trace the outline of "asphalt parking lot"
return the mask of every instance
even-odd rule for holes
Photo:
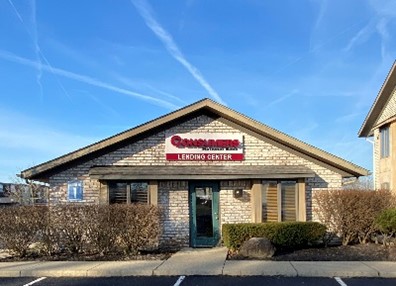
[[[239,285],[260,286],[264,285],[279,286],[297,285],[310,286],[357,286],[361,285],[378,286],[390,286],[396,285],[396,278],[323,278],[311,277],[287,277],[251,276],[247,277],[221,276],[159,276],[157,277],[130,277],[88,278],[34,278],[30,277],[14,278],[0,278],[0,285],[7,286],[74,286],[86,286],[90,285],[101,286],[108,286],[113,285],[117,286],[136,285],[177,286],[228,286]]]

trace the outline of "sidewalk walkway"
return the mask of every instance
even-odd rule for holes
[[[214,248],[212,249],[185,249],[175,254],[166,261],[120,261],[98,262],[69,261],[47,262],[42,261],[16,262],[0,262],[0,277],[99,277],[122,276],[134,276],[211,275],[249,276],[254,275],[279,276],[332,277],[377,277],[396,278],[396,262],[293,262],[246,260],[226,261],[227,248]]]

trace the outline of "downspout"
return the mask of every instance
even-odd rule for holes
[[[370,140],[369,138],[365,138],[367,142],[371,143],[372,144],[373,160],[372,158],[373,162],[373,188],[376,189],[377,189],[376,184],[376,179],[375,181],[376,175],[376,170],[375,151],[374,140]]]

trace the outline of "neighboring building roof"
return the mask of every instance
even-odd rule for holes
[[[358,134],[359,137],[368,137],[373,135],[373,130],[377,127],[376,125],[383,122],[377,122],[387,104],[391,98],[396,86],[396,61],[395,61],[387,76],[387,77],[380,90],[376,98],[359,131]]]
[[[308,144],[239,113],[227,107],[217,103],[209,99],[204,99],[197,102],[136,127],[123,132],[95,143],[47,162],[22,171],[20,177],[25,178],[46,181],[50,175],[79,161],[97,156],[118,148],[127,142],[129,144],[154,133],[174,125],[183,120],[205,114],[226,119],[231,124],[233,124],[257,135],[265,137],[275,144],[281,144],[282,146],[289,147],[291,151],[295,150],[301,154],[307,156],[312,160],[325,163],[328,166],[335,168],[345,177],[368,175],[368,170],[327,152]]]
[[[94,179],[113,180],[124,180],[151,179],[154,177],[159,180],[175,180],[179,179],[183,180],[190,179],[216,179],[220,180],[243,179],[259,179],[263,178],[274,179],[301,178],[314,177],[315,175],[313,171],[307,167],[298,165],[289,165],[285,166],[267,165],[263,166],[259,165],[244,166],[236,165],[221,165],[199,166],[195,165],[171,166],[164,168],[157,168],[159,166],[151,165],[149,166],[96,166],[91,168],[89,172],[90,177]]]

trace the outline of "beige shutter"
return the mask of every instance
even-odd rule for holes
[[[106,181],[102,181],[100,182],[99,199],[99,204],[108,204],[109,202],[109,198],[108,185]]]
[[[252,213],[252,222],[255,223],[259,223],[266,220],[262,220],[263,216],[262,210],[263,211],[264,210],[262,206],[263,200],[262,194],[263,195],[261,180],[253,180],[252,182],[251,189],[251,193]]]
[[[149,184],[149,204],[156,206],[158,205],[158,182],[156,181],[150,181]]]
[[[304,180],[303,178],[298,180],[298,209],[297,211],[299,215],[298,217],[298,221],[306,221],[306,198],[305,191],[306,193],[305,186],[305,178]]]

